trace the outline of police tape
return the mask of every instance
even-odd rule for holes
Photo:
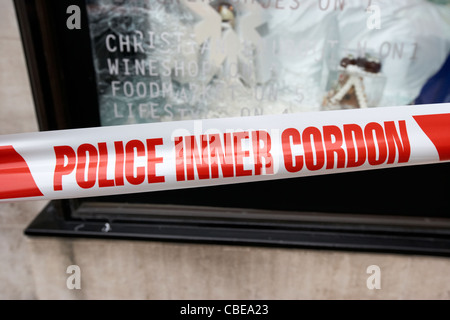
[[[236,118],[198,120],[41,132],[0,136],[0,201],[74,198],[132,193],[288,178],[410,165],[430,164],[450,160],[450,104],[429,105],[320,112]]]

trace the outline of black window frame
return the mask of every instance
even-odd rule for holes
[[[443,177],[450,176],[450,163],[435,164],[262,182],[108,197],[51,201],[48,205],[25,230],[25,234],[31,236],[54,236],[128,239],[305,248],[435,255],[450,256],[450,205],[445,202],[447,191]],[[95,78],[85,4],[85,0],[14,0],[26,58],[39,126],[41,131],[93,127],[100,125]],[[82,29],[69,30],[66,26],[68,5],[78,5],[82,10]],[[418,183],[423,178],[429,185]]]

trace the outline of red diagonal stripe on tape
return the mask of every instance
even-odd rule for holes
[[[43,196],[43,195],[37,186],[26,162],[21,155],[16,152],[13,146],[0,146],[0,199],[8,199]]]
[[[441,162],[442,161],[450,160],[450,114],[437,114],[435,115],[431,115],[413,116],[413,117],[421,128],[433,143],[438,151]]]

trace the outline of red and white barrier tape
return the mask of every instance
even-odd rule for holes
[[[120,194],[277,179],[400,166],[435,163],[450,160],[450,104],[412,106],[251,117],[173,122],[31,133],[0,136],[0,201],[13,201],[31,199],[58,199]]]

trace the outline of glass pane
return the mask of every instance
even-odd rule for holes
[[[448,76],[450,68],[448,60],[450,48],[450,5],[448,0],[378,0],[218,0],[214,1],[192,0],[88,0],[87,5],[97,78],[100,112],[102,125],[112,125],[194,119],[248,116],[355,108],[366,108],[450,101]]]

